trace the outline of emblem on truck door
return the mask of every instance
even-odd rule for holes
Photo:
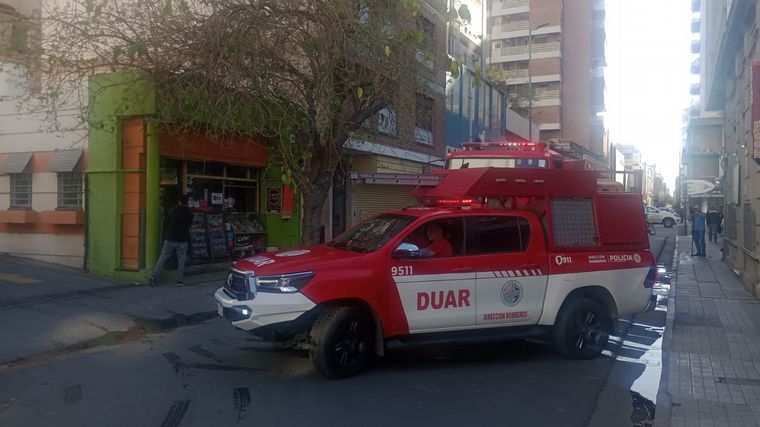
[[[517,305],[520,301],[522,297],[523,293],[522,285],[518,282],[514,280],[510,280],[502,287],[501,294],[501,301],[507,306],[512,306]]]

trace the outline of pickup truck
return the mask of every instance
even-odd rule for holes
[[[386,349],[440,343],[463,343],[542,336],[551,340],[562,355],[574,359],[593,358],[603,350],[610,335],[616,333],[618,316],[649,310],[656,301],[652,293],[657,269],[649,247],[645,221],[640,212],[640,194],[598,191],[596,176],[592,171],[484,168],[444,171],[436,186],[415,189],[420,207],[386,212],[361,223],[326,244],[299,249],[260,254],[237,262],[215,297],[220,315],[238,328],[252,332],[263,339],[306,348],[316,369],[328,378],[344,378],[362,371],[373,354],[383,355]]]

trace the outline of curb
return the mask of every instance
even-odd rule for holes
[[[666,322],[665,329],[663,333],[661,372],[660,384],[658,389],[656,407],[656,414],[654,422],[654,426],[661,427],[671,427],[671,409],[673,404],[671,395],[669,391],[669,375],[670,349],[672,345],[673,331],[673,327],[675,315],[676,294],[675,290],[678,280],[679,252],[679,238],[682,236],[675,235],[676,241],[671,269],[673,276],[671,279],[670,288],[668,295]]]

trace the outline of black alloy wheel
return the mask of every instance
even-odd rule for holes
[[[371,317],[358,307],[344,306],[328,307],[318,318],[311,330],[310,337],[311,345],[309,354],[316,369],[325,376],[332,379],[338,379],[351,376],[359,372],[365,367],[373,352],[374,328],[374,323]]]
[[[559,315],[554,327],[554,339],[555,345],[561,354],[572,359],[588,359],[596,356],[603,351],[608,341],[611,330],[611,321],[608,314],[606,314],[601,305],[594,301],[583,298],[578,298],[568,302]]]

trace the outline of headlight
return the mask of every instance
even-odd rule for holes
[[[304,272],[273,276],[262,276],[256,278],[256,287],[259,292],[292,293],[296,292],[313,278],[316,272],[311,271],[309,272]]]

